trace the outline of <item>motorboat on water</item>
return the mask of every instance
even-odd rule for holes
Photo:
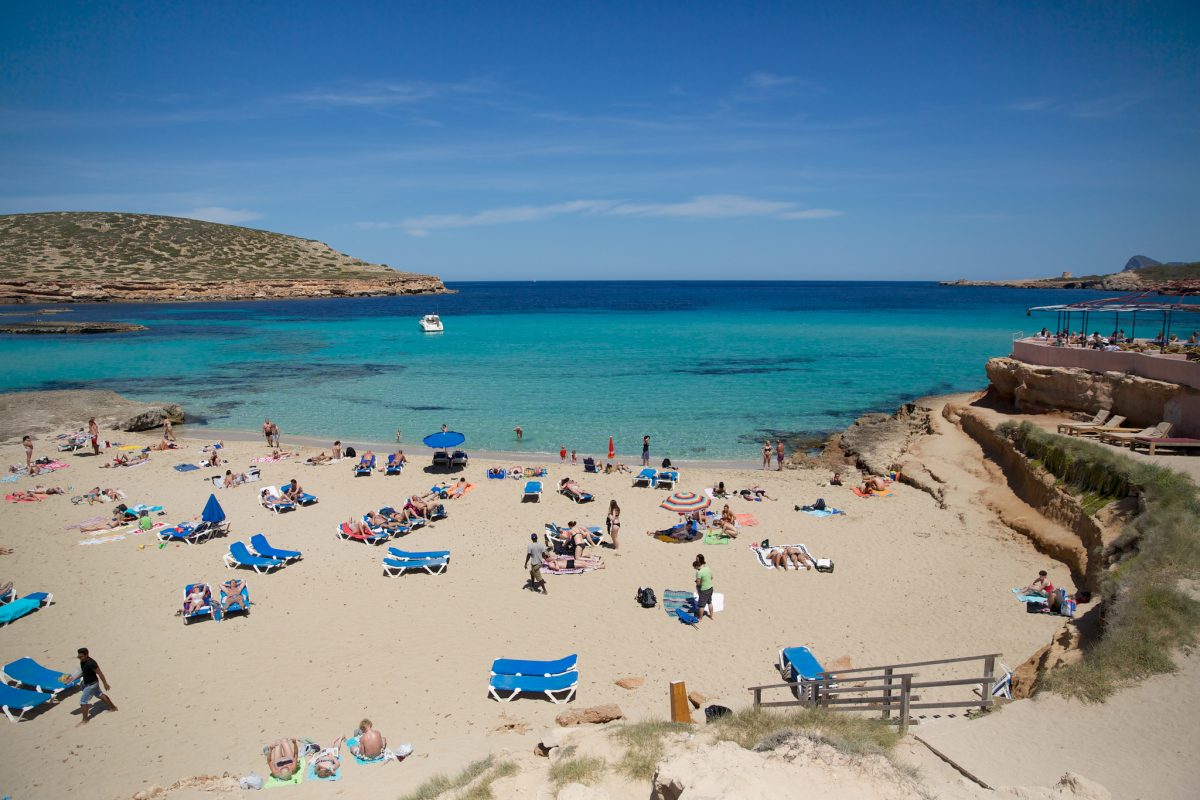
[[[419,325],[424,332],[443,332],[444,328],[442,322],[437,314],[428,314],[420,318]]]

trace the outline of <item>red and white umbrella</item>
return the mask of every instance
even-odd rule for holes
[[[686,514],[706,509],[711,505],[711,500],[705,495],[692,492],[675,492],[666,498],[659,506],[664,509],[679,514]]]

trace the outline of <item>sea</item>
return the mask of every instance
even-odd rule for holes
[[[347,442],[395,442],[420,450],[422,438],[445,425],[466,435],[466,450],[555,455],[561,449],[605,457],[610,436],[621,459],[638,460],[643,435],[650,435],[652,459],[755,462],[763,439],[783,438],[790,450],[808,447],[867,412],[888,412],[921,396],[984,389],[986,359],[1009,354],[1013,337],[1056,325],[1054,317],[1027,317],[1027,308],[1101,297],[1101,292],[950,286],[919,282],[536,281],[448,283],[454,295],[212,303],[71,305],[59,316],[35,316],[38,306],[0,306],[0,315],[10,321],[59,319],[137,322],[148,331],[107,335],[0,335],[0,390],[110,389],[134,399],[179,402],[188,414],[189,429],[256,431],[268,417],[288,435]],[[416,322],[424,313],[440,313],[446,331],[424,334]]]

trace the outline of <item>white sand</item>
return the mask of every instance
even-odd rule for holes
[[[668,682],[677,679],[736,708],[750,702],[746,687],[779,681],[773,666],[778,647],[805,644],[827,663],[846,656],[856,666],[1000,651],[1014,665],[1044,644],[1056,620],[1027,615],[1009,592],[1045,566],[1064,584],[1069,576],[989,517],[971,485],[956,486],[958,499],[943,511],[926,494],[898,485],[892,498],[858,499],[847,488],[817,487],[828,474],[686,469],[679,488],[697,491],[722,479],[732,488],[761,483],[779,502],[730,501],[736,513],[753,512],[762,521],[729,546],[667,545],[642,534],[675,521],[657,506],[665,491],[632,488],[629,475],[584,475],[581,467],[551,465],[541,504],[520,504],[522,481],[484,479],[486,468],[500,462],[473,462],[465,474],[477,487],[462,500],[447,502],[451,517],[393,544],[410,549],[451,549],[448,573],[384,578],[379,563],[386,549],[342,541],[333,536],[338,522],[425,489],[441,478],[423,473],[421,460],[401,477],[352,478],[349,462],[327,467],[263,464],[264,483],[216,492],[233,525],[232,541],[263,531],[276,546],[304,550],[305,560],[269,577],[241,571],[256,604],[250,617],[185,626],[174,614],[186,582],[225,580],[225,541],[158,547],[152,533],[96,546],[79,546],[84,536],[63,526],[112,510],[110,506],[74,506],[63,496],[32,504],[0,504],[1,544],[16,551],[0,558],[0,580],[15,579],[20,592],[53,591],[56,603],[0,631],[0,662],[28,655],[53,668],[74,669],[76,647],[87,645],[112,683],[119,713],[101,713],[80,729],[76,695],[27,722],[7,727],[0,789],[20,798],[126,797],[151,784],[167,785],[192,775],[264,773],[261,746],[281,735],[333,740],[368,715],[393,743],[412,742],[417,754],[402,764],[362,767],[349,762],[341,783],[293,787],[294,797],[399,795],[436,772],[451,771],[497,747],[529,749],[562,708],[530,698],[503,705],[487,698],[488,667],[495,657],[553,658],[578,651],[581,678],[577,706],[616,701],[631,718],[666,717]],[[99,469],[105,457],[66,456],[72,466],[44,480],[79,492],[96,485],[123,487],[131,501],[166,505],[170,523],[198,515],[212,488],[206,479],[218,469],[177,474],[170,465],[199,458],[197,441],[182,451],[153,454],[151,464],[133,469]],[[620,551],[602,550],[608,569],[584,575],[549,577],[549,598],[525,591],[524,545],[549,520],[599,525],[613,496],[624,510]],[[633,602],[637,587],[691,589],[691,560],[699,551],[707,555],[726,611],[694,629]],[[746,544],[768,537],[774,542],[804,542],[815,555],[836,560],[834,574],[782,573],[761,568]],[[321,499],[319,505],[280,516],[259,507],[257,488],[293,477]],[[598,499],[579,507],[552,491],[562,475],[572,475]],[[849,513],[819,520],[792,510],[819,497]],[[237,467],[264,453],[262,444],[235,441],[225,451]],[[647,677],[646,686],[630,693],[612,683],[627,674]],[[19,446],[0,447],[0,463],[24,462]],[[528,723],[528,735],[495,731],[505,720]],[[38,479],[25,478],[4,490],[30,489]]]

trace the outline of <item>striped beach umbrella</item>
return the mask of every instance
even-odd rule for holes
[[[711,505],[710,499],[705,495],[692,492],[675,492],[665,499],[659,506],[664,509],[679,514],[685,514],[706,509]]]

